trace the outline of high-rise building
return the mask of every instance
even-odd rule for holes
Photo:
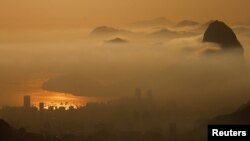
[[[39,105],[39,111],[43,111],[45,106],[46,105],[42,102],[40,102]]]
[[[23,102],[24,106],[23,104],[24,108],[30,108],[31,106],[31,97],[29,96],[24,96],[23,99],[24,101]]]

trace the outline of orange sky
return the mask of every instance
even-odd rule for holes
[[[113,24],[111,25],[123,24],[138,20],[149,19],[162,16],[175,21],[186,19],[194,20],[204,22],[213,19],[218,19],[225,20],[228,22],[235,23],[250,24],[250,19],[248,13],[250,12],[249,8],[250,2],[249,0],[0,0],[0,27],[3,28],[9,27],[13,28],[20,27],[66,27],[93,26],[105,24]]]

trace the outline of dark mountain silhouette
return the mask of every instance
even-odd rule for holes
[[[1,119],[0,120],[0,141],[58,141],[58,140],[54,138],[48,139],[50,138],[45,138],[41,135],[36,134],[27,132],[26,130],[22,128],[18,130],[11,127],[8,123]]]
[[[10,136],[12,134],[13,130],[8,123],[1,119],[0,120],[0,140],[4,139],[6,135],[7,136]]]
[[[233,112],[232,113],[220,115],[210,119],[201,119],[197,124],[193,131],[190,133],[192,136],[193,137],[189,140],[192,141],[196,141],[207,140],[207,125],[245,125],[250,125],[250,102],[247,102],[249,103],[243,105]]]
[[[130,31],[122,30],[123,29],[118,29],[106,26],[101,26],[96,28],[89,34],[92,35],[96,36],[111,35],[119,35],[132,33]]]
[[[105,42],[107,43],[128,43],[128,41],[124,39],[118,37],[113,39],[112,39],[108,41]]]
[[[95,28],[92,32],[92,34],[97,34],[106,33],[110,33],[119,32],[119,30],[111,27],[103,26],[102,26]]]
[[[250,122],[250,102],[247,102],[249,103],[243,105],[238,109],[234,112],[233,113],[224,115],[218,116],[210,120],[209,123],[216,124],[248,124],[249,126]]]
[[[208,42],[215,43],[219,44],[222,50],[230,50],[234,49],[237,53],[243,53],[243,48],[241,44],[238,40],[235,34],[232,29],[223,22],[219,21],[215,21],[211,23],[210,23],[207,29],[204,34],[203,41],[204,42]]]
[[[162,26],[171,25],[172,23],[171,21],[163,17],[158,17],[160,18],[156,18],[151,20],[140,21],[128,24],[130,25],[128,26],[135,27],[149,27],[158,26]]]
[[[200,24],[200,23],[193,21],[188,20],[184,20],[180,22],[175,25],[175,27],[183,27],[192,26],[196,26]]]

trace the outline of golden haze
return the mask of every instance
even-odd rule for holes
[[[21,0],[2,0],[0,3],[0,27],[3,28],[24,28],[59,27],[63,28],[68,27],[92,27],[98,25],[122,25],[139,20],[151,19],[157,17],[162,16],[174,21],[179,21],[184,19],[195,20],[201,22],[205,22],[211,19],[220,19],[231,23],[250,24],[250,18],[246,13],[250,12],[249,10],[250,0],[183,0],[179,1],[173,0],[138,0],[134,1],[116,0],[58,0]]]

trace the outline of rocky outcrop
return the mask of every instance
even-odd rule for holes
[[[205,32],[203,39],[203,42],[209,42],[219,44],[220,48],[221,46],[222,51],[233,51],[233,53],[243,54],[243,48],[241,44],[237,38],[236,35],[232,29],[223,22],[219,21],[215,21],[211,23],[210,23],[206,31]]]

